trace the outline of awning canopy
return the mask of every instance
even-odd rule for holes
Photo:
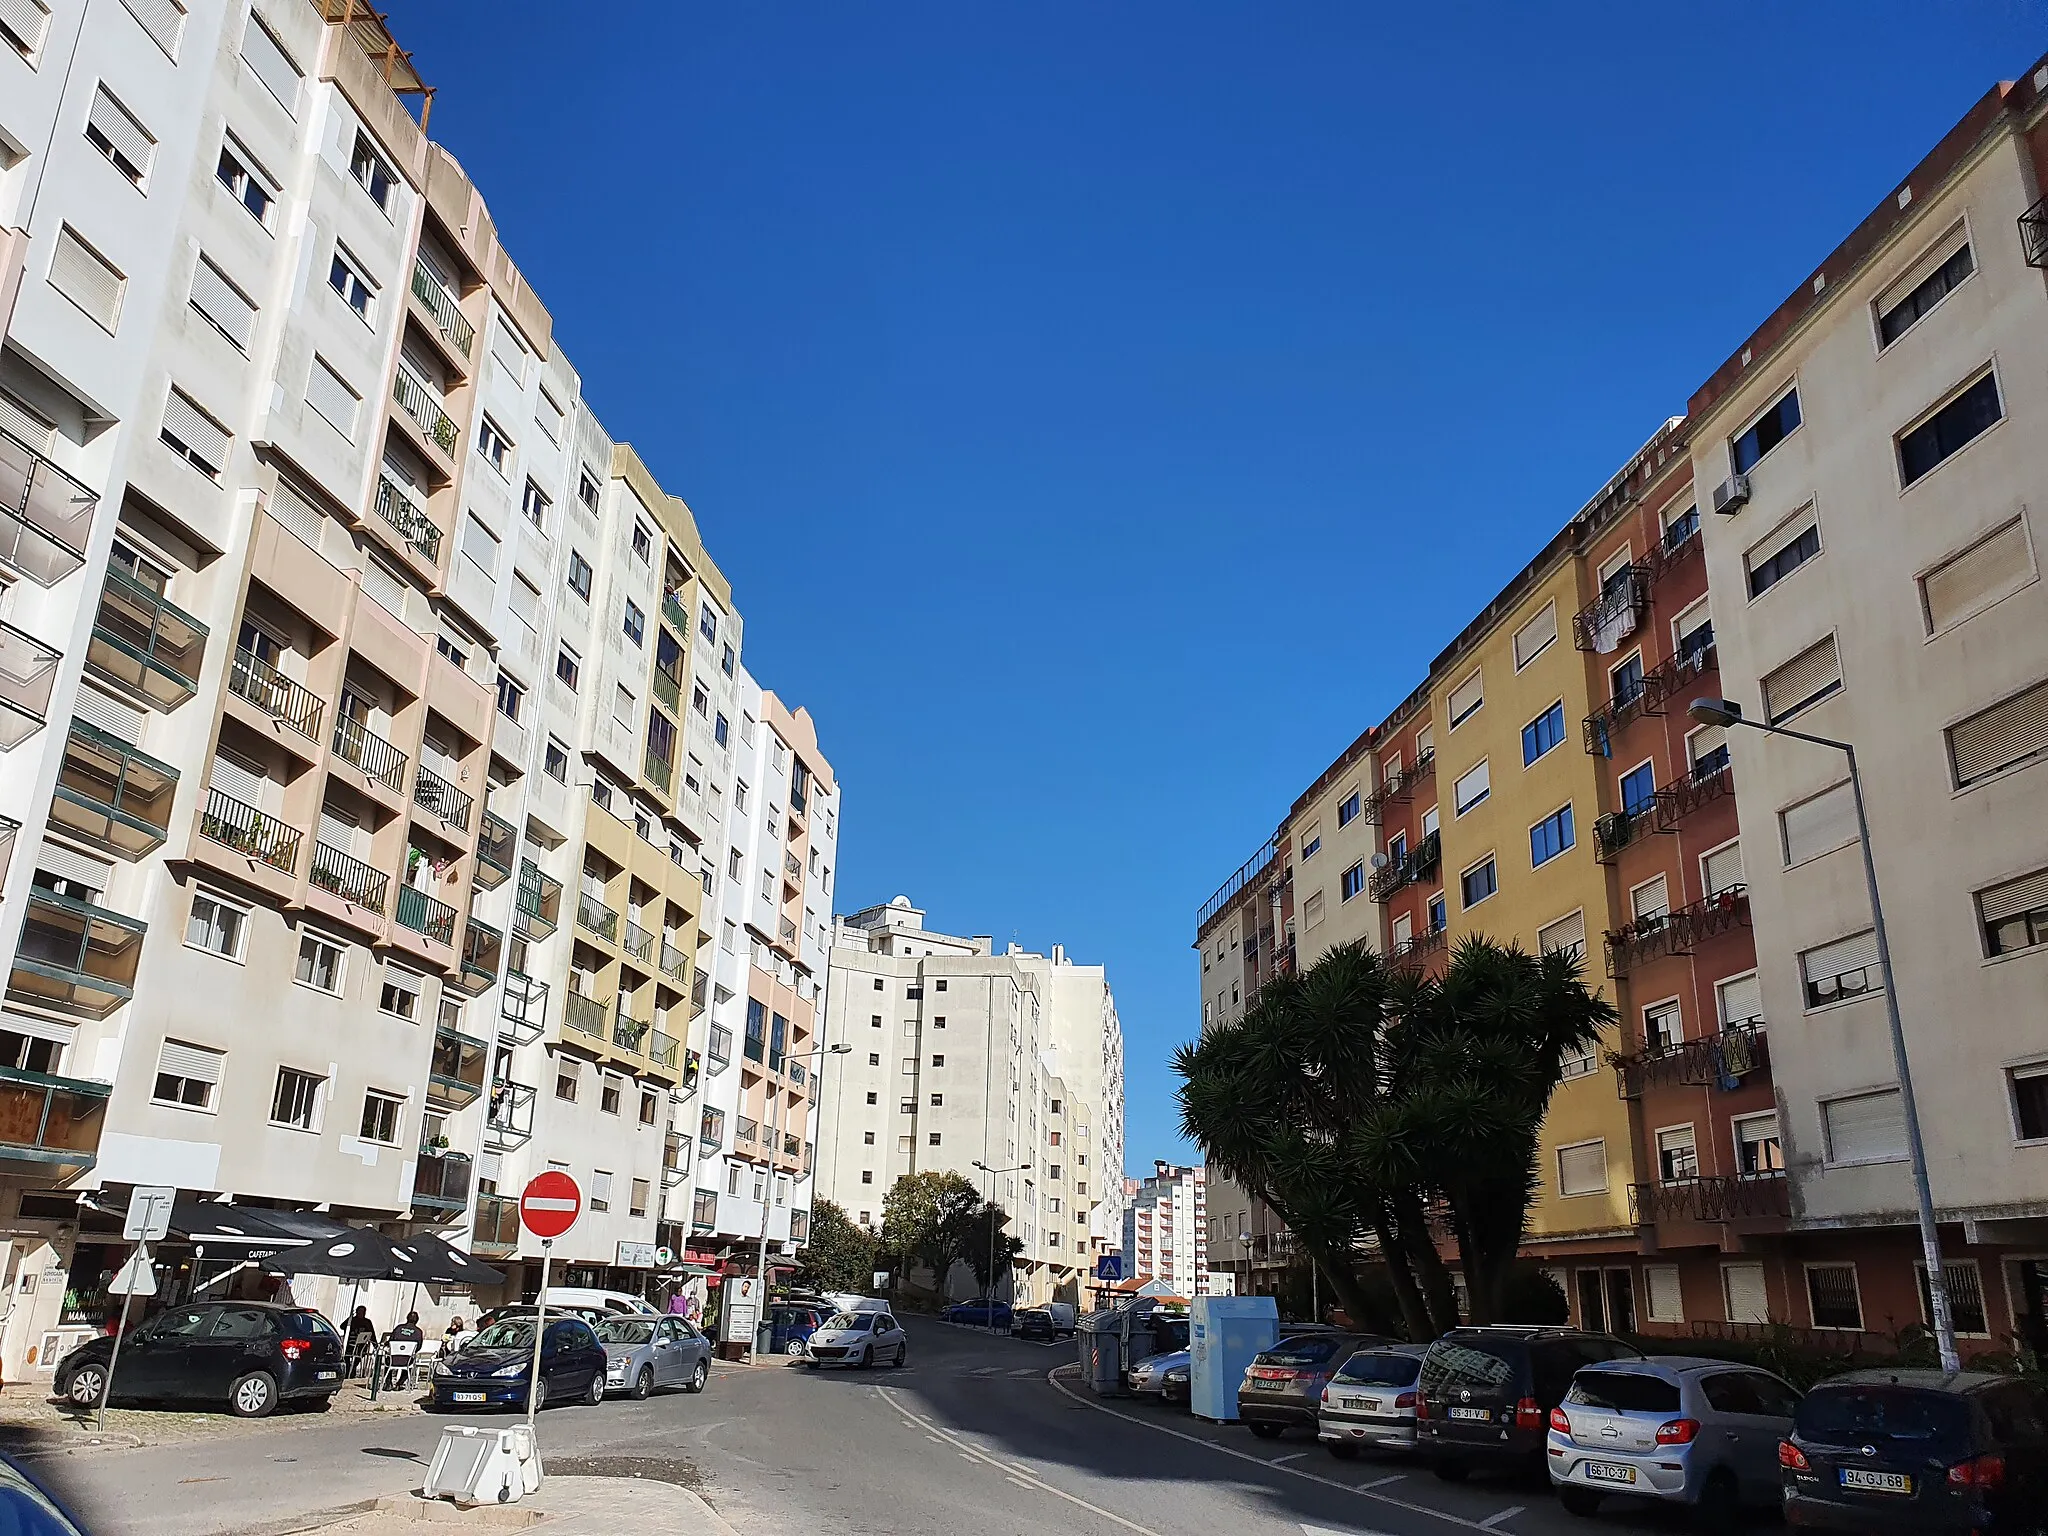
[[[401,1273],[405,1261],[391,1240],[372,1228],[348,1228],[320,1242],[304,1244],[277,1253],[269,1266],[286,1274],[319,1274],[354,1280],[410,1278]]]
[[[392,1278],[430,1284],[457,1284],[486,1287],[504,1284],[506,1277],[503,1272],[486,1265],[432,1233],[418,1233],[394,1242],[394,1250],[400,1256],[401,1268]]]
[[[319,1213],[283,1211],[202,1200],[194,1196],[180,1195],[175,1202],[169,1224],[170,1234],[226,1256],[263,1257],[342,1234],[350,1229]]]

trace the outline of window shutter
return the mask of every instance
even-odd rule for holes
[[[1648,1303],[1648,1318],[1653,1321],[1675,1323],[1684,1321],[1679,1268],[1668,1265],[1651,1265],[1644,1268]]]
[[[1542,952],[1561,951],[1575,948],[1582,956],[1585,937],[1585,915],[1581,910],[1538,931],[1539,947]]]
[[[418,973],[387,963],[384,968],[383,979],[385,983],[411,995],[418,996],[423,992],[424,978]]]
[[[1567,1196],[1600,1192],[1607,1188],[1607,1160],[1604,1140],[1562,1149],[1558,1153],[1560,1193]]]
[[[1556,609],[1554,601],[1514,635],[1515,664],[1519,669],[1557,639],[1558,632]]]
[[[318,414],[352,443],[356,438],[360,398],[324,358],[316,355],[310,371],[307,390],[307,401]]]
[[[1740,847],[1738,842],[1707,855],[1703,862],[1704,883],[1709,896],[1740,886],[1744,883]]]
[[[91,687],[80,687],[74,700],[74,715],[133,745],[139,745],[142,739],[144,712]]]
[[[2048,905],[2048,869],[1987,889],[1978,895],[1978,904],[1983,922],[1990,924]]]
[[[127,7],[144,30],[170,58],[176,59],[187,9],[177,0],[123,0]]]
[[[298,92],[302,72],[252,12],[245,29],[242,52],[252,71],[291,116],[296,116]]]
[[[1722,983],[1717,990],[1720,1021],[1724,1028],[1764,1017],[1760,983],[1758,977],[1753,974]]]
[[[603,1171],[594,1171],[592,1179],[592,1198],[594,1202],[609,1202],[611,1197],[613,1177],[611,1173]]]
[[[2024,519],[2016,519],[1922,578],[1922,588],[1928,629],[1931,634],[1980,611],[2025,583],[2033,575],[2034,567]]]
[[[353,854],[359,822],[353,816],[339,814],[323,806],[320,816],[318,841],[337,851]]]
[[[1957,786],[1962,787],[2048,750],[2048,683],[2040,684],[1947,730]]]
[[[495,1185],[502,1176],[502,1156],[499,1152],[479,1152],[476,1163],[476,1176],[480,1184],[486,1182]]]
[[[515,384],[523,384],[528,350],[503,322],[494,327],[492,343],[493,356],[506,371]]]
[[[116,100],[102,83],[97,88],[88,118],[88,125],[105,138],[119,156],[135,168],[140,177],[147,178],[156,141],[134,116]]]
[[[1826,1101],[1822,1105],[1830,1161],[1839,1163],[1903,1158],[1907,1151],[1900,1093],[1894,1089]]]
[[[473,513],[465,519],[462,545],[464,554],[487,574],[495,574],[499,540]]]
[[[1696,732],[1687,740],[1691,763],[1696,765],[1703,759],[1723,748],[1727,742],[1727,729],[1720,726],[1710,726]]]
[[[37,854],[37,868],[59,879],[76,882],[92,890],[106,891],[113,874],[113,866],[110,862],[84,855],[47,840]],[[9,1015],[9,1028],[13,1027],[14,1016]]]
[[[1877,966],[1877,953],[1874,931],[1866,931],[1805,952],[1801,957],[1803,976],[1809,983],[1820,984],[1850,973]]]
[[[160,1048],[158,1072],[196,1080],[218,1086],[225,1054],[218,1050],[187,1045],[167,1038]]]
[[[363,590],[388,611],[394,618],[403,616],[406,585],[374,558],[365,564],[361,574]]]
[[[1855,842],[1857,838],[1853,792],[1849,782],[1845,781],[1780,813],[1784,857],[1787,865],[1797,864],[1826,852]]]
[[[49,276],[50,284],[111,334],[117,327],[127,279],[79,237],[68,225],[61,227],[54,249]]]
[[[0,0],[0,30],[10,35],[32,59],[41,46],[50,13],[40,0]]]
[[[312,548],[319,549],[323,516],[310,500],[287,480],[280,478],[268,504],[269,514],[280,524]]]
[[[1753,573],[1802,538],[1816,526],[1816,520],[1811,514],[1794,520],[1774,535],[1770,536],[1749,551],[1745,558],[1747,573]]]
[[[56,435],[54,426],[10,394],[0,390],[0,430],[40,455],[48,456],[54,446]]]
[[[515,580],[511,583],[509,593],[509,605],[515,617],[529,626],[537,626],[540,597],[536,585],[522,572],[515,572]]]
[[[1412,933],[1412,916],[1404,913],[1394,919],[1392,923],[1392,941],[1396,948],[1407,943]]]
[[[1653,880],[1638,888],[1631,893],[1633,911],[1636,918],[1641,919],[1657,916],[1669,911],[1669,902],[1666,876],[1660,875]]]
[[[216,266],[203,255],[196,262],[191,293],[191,304],[246,354],[250,349],[257,312],[256,306],[243,296]]]
[[[167,395],[163,418],[163,429],[217,477],[227,462],[232,437],[181,390],[173,386]]]
[[[1841,684],[1841,674],[1834,635],[1829,636],[1766,676],[1762,685],[1763,702],[1768,721],[1775,724],[1787,718],[1805,705],[1839,688]]]
[[[1726,1265],[1723,1270],[1724,1289],[1728,1318],[1732,1322],[1758,1325],[1768,1323],[1768,1298],[1764,1267],[1760,1264],[1747,1263]]]
[[[1461,813],[1487,794],[1490,789],[1490,770],[1488,761],[1483,761],[1458,780],[1455,786],[1456,809]]]
[[[536,423],[551,443],[559,444],[563,427],[564,413],[543,390],[536,411]]]
[[[1455,723],[1466,716],[1483,702],[1483,675],[1475,672],[1468,680],[1451,691],[1447,701],[1450,719]]]
[[[260,806],[264,777],[250,765],[237,761],[227,755],[216,753],[209,775],[209,787],[253,807]]]

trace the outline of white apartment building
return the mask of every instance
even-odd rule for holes
[[[1169,1283],[1176,1294],[1187,1298],[1207,1293],[1209,1274],[1205,1169],[1199,1165],[1177,1165],[1162,1160],[1155,1162],[1154,1173],[1140,1182],[1125,1213],[1123,1253],[1125,1279],[1144,1283],[1157,1280]]]

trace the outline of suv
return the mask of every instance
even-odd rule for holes
[[[2037,1382],[1986,1373],[1904,1369],[1856,1371],[1817,1385],[1800,1404],[1793,1433],[1778,1446],[1785,1521],[1792,1526],[1858,1532],[1964,1532],[2038,1529],[2048,1518],[2048,1393]]]
[[[1417,1380],[1418,1449],[1431,1458],[1437,1477],[1447,1481],[1463,1481],[1474,1464],[1514,1465],[1538,1473],[1545,1465],[1550,1412],[1562,1402],[1578,1369],[1612,1360],[1643,1358],[1640,1351],[1616,1337],[1563,1327],[1491,1325],[1454,1329],[1430,1345]]]

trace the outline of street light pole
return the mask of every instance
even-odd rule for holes
[[[993,1198],[995,1187],[994,1178],[1000,1174],[1018,1173],[1031,1170],[1033,1164],[1029,1161],[1011,1168],[995,1169],[976,1159],[971,1165],[989,1175],[989,1194],[986,1201],[988,1208],[989,1234],[988,1293],[992,1301],[995,1280],[996,1222],[996,1203]]]
[[[1738,702],[1703,698],[1692,701],[1687,712],[1696,721],[1725,727],[1738,725],[1840,751],[1847,759],[1879,967],[1883,975],[1886,1010],[1916,1200],[1918,1225],[1927,1277],[1930,1307],[1941,1367],[1947,1373],[1961,1369],[1939,1240],[1926,1157],[1897,994],[1856,753],[1851,744],[1744,718]]]
[[[770,1133],[766,1182],[763,1193],[761,1225],[757,1261],[757,1309],[767,1308],[766,1268],[767,1246],[776,1175],[775,1162],[781,1143],[780,1111],[782,1094],[780,1088],[770,1080],[767,1087],[776,1122]],[[805,1053],[800,1059],[807,1061],[830,1054],[843,1054],[851,1050],[850,1044],[838,1043]],[[757,1363],[760,1317],[757,1311],[754,1329],[748,1341],[748,1365]],[[813,1073],[811,1102],[815,1102],[816,1077]]]

